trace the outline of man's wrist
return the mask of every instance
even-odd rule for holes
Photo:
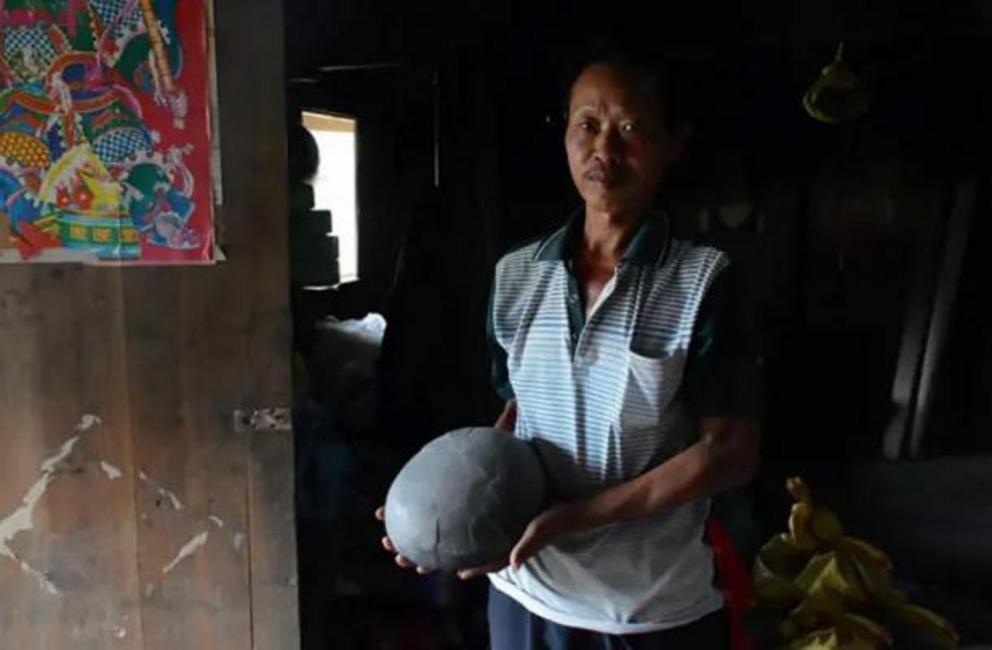
[[[584,500],[579,510],[584,528],[589,529],[620,522],[631,518],[629,513],[632,496],[632,486],[629,482],[602,491]]]

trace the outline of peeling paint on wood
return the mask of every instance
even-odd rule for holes
[[[120,479],[123,475],[123,471],[119,468],[105,461],[101,461],[100,464],[101,470],[107,475],[108,479],[113,480]]]
[[[183,510],[184,505],[174,492],[165,488],[153,479],[149,478],[144,471],[139,470],[139,479],[149,485],[152,489],[156,490],[159,496],[168,500],[171,504],[174,510],[178,511]]]
[[[177,565],[185,559],[193,555],[206,544],[209,534],[206,530],[193,537],[186,545],[184,545],[175,558],[162,569],[163,575],[170,573]]]
[[[9,544],[18,534],[32,530],[34,526],[34,511],[55,477],[58,467],[72,452],[81,435],[101,422],[96,415],[84,415],[75,429],[75,434],[65,442],[57,453],[43,461],[40,466],[41,476],[28,490],[19,507],[10,514],[0,520],[0,557],[5,557],[17,564],[23,572],[35,578],[43,591],[53,595],[60,595],[59,591],[49,577],[18,557]]]

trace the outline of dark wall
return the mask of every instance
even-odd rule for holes
[[[992,327],[988,324],[992,310],[992,292],[989,287],[988,243],[992,237],[992,225],[986,217],[992,209],[992,184],[986,182],[977,198],[976,209],[970,225],[970,231],[943,359],[935,378],[935,392],[930,429],[938,434],[927,438],[926,451],[932,456],[992,455],[992,436],[989,431],[992,420]]]
[[[975,177],[979,198],[934,406],[934,435],[925,447],[930,455],[988,454],[992,347],[984,317],[990,302],[984,263],[988,249],[990,98],[986,68],[992,41],[992,3],[842,2],[687,2],[660,15],[627,2],[395,2],[391,0],[287,0],[288,104],[348,112],[359,118],[360,281],[322,296],[318,311],[346,318],[381,310],[389,322],[379,367],[380,429],[371,466],[393,464],[367,480],[377,500],[400,464],[423,441],[455,426],[486,423],[500,407],[489,385],[483,321],[493,266],[503,251],[559,225],[579,203],[566,172],[560,120],[562,75],[585,37],[603,31],[643,43],[669,64],[694,129],[687,151],[669,176],[660,200],[680,236],[715,243],[744,268],[759,333],[765,383],[764,458],[755,501],[761,536],[781,528],[788,509],[783,477],[802,472],[854,530],[892,550],[902,577],[932,583],[947,575],[953,597],[980,591],[974,602],[986,602],[989,555],[971,536],[988,514],[975,499],[987,488],[988,460],[943,458],[909,466],[878,461],[883,432],[893,415],[891,392],[910,297],[941,251],[957,183]],[[799,100],[842,41],[846,59],[872,88],[872,110],[852,125],[824,125],[806,115]],[[988,639],[987,610],[937,600],[940,611],[957,610],[963,631]],[[389,63],[373,69],[320,72],[320,66]],[[362,546],[372,550],[381,531],[374,529]]]
[[[661,198],[681,234],[725,247],[747,271],[762,335],[768,398],[766,433],[770,453],[790,457],[877,456],[882,431],[891,414],[889,395],[915,265],[927,245],[933,224],[946,219],[952,184],[961,177],[980,174],[989,132],[989,97],[980,67],[988,51],[991,11],[981,2],[906,8],[904,3],[875,3],[872,10],[831,3],[804,4],[801,12],[784,3],[703,3],[655,17],[643,8],[617,6],[605,23],[592,5],[557,2],[465,5],[371,2],[288,2],[289,74],[318,80],[291,92],[325,108],[349,104],[369,128],[360,141],[362,282],[338,292],[329,308],[344,316],[382,309],[391,322],[383,364],[399,422],[417,422],[418,436],[490,417],[496,404],[486,385],[482,322],[492,266],[501,252],[560,223],[578,202],[568,180],[561,143],[559,80],[572,52],[588,33],[605,31],[643,41],[669,62],[692,118],[694,134],[685,157],[674,170]],[[843,38],[847,60],[873,87],[873,111],[852,126],[822,125],[804,114],[799,99]],[[399,70],[355,73],[319,73],[318,65],[398,61]],[[753,208],[743,224],[731,228],[720,219],[721,209],[742,201]],[[440,186],[433,184],[434,153],[439,154]]]

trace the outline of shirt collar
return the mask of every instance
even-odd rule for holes
[[[663,262],[667,252],[670,236],[668,219],[666,214],[652,211],[644,217],[621,260],[632,265],[640,266],[653,265],[660,266]],[[583,224],[583,212],[579,209],[570,218],[566,224],[546,238],[538,248],[535,254],[535,261],[569,261],[581,239]]]

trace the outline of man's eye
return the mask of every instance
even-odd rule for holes
[[[621,125],[622,131],[626,133],[632,133],[636,132],[640,130],[640,126],[635,122],[626,122]]]
[[[590,120],[586,119],[588,120],[583,120],[578,123],[578,128],[583,131],[593,132],[598,128],[594,120]]]

